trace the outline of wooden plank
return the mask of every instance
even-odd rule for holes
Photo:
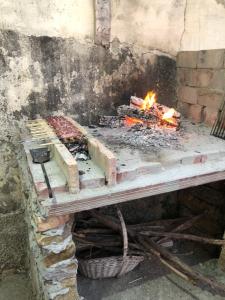
[[[99,45],[101,45],[105,47],[108,47],[110,43],[111,23],[111,1],[109,0],[95,0],[95,43]]]
[[[116,184],[116,178],[117,174],[116,165],[116,159],[115,155],[100,142],[96,139],[95,138],[92,138],[88,139],[88,148],[89,154],[91,158],[95,163],[97,165],[103,170],[106,179],[107,185],[112,186]]]
[[[72,155],[65,146],[65,145],[57,143],[53,143],[51,146],[53,155],[56,162],[63,172],[66,178],[69,190],[71,193],[75,193],[79,192],[79,174],[78,167],[76,161]]]

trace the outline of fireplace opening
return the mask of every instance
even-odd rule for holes
[[[76,256],[78,260],[78,288],[79,294],[88,300],[107,299],[147,299],[151,290],[152,297],[157,297],[159,290],[162,298],[166,299],[169,288],[171,297],[178,297],[182,298],[197,297],[200,293],[208,297],[215,293],[214,287],[199,281],[194,287],[191,283],[191,277],[189,282],[184,280],[183,276],[188,276],[182,271],[179,275],[179,269],[171,272],[171,265],[167,265],[170,261],[160,259],[160,253],[150,254],[142,247],[138,248],[138,239],[129,236],[128,241],[129,255],[138,255],[144,257],[134,269],[126,274],[117,278],[111,276],[114,266],[109,263],[104,271],[104,263],[100,259],[123,255],[123,241],[122,234],[114,230],[104,222],[104,217],[108,220],[118,221],[115,204],[97,209],[74,214],[74,223],[72,229],[73,238],[76,245]],[[225,188],[224,182],[220,181],[169,193],[132,201],[118,205],[126,224],[127,230],[135,230],[138,236],[149,236],[158,244],[186,265],[205,277],[223,282],[223,271],[217,267],[221,246],[212,244],[219,240],[223,242],[225,204],[224,199]],[[101,266],[92,263],[96,258]],[[215,290],[219,295],[221,291]],[[195,236],[200,239],[194,240]],[[103,278],[108,276],[111,278]]]

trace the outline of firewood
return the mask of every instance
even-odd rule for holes
[[[164,236],[168,238],[194,241],[201,243],[216,245],[221,246],[225,245],[225,240],[216,239],[208,238],[197,236],[190,234],[185,234],[169,232],[151,231],[146,231],[144,232],[140,232],[140,234],[150,236]]]
[[[107,247],[120,246],[122,245],[122,241],[107,240],[103,241],[105,240],[99,241],[92,241],[79,237],[75,236],[74,238],[76,242],[77,241],[84,244],[95,247]]]
[[[88,229],[78,228],[80,229],[76,229],[75,232],[77,234],[103,234],[107,233],[108,234],[113,233],[113,230],[112,230],[105,228],[86,228]]]
[[[118,107],[117,112],[120,118],[128,116],[136,119],[140,119],[147,127],[151,127],[151,125],[162,124],[160,125],[167,124],[171,126],[179,127],[180,125],[180,119],[173,116],[169,120],[165,119],[161,119],[163,115],[160,110],[156,110],[153,106],[151,109],[147,110],[142,110],[138,107],[125,105],[122,105]]]
[[[225,286],[219,283],[214,280],[203,275],[193,269],[186,264],[182,262],[179,258],[172,254],[164,248],[157,244],[149,238],[145,237],[138,236],[138,234],[131,229],[127,229],[128,234],[135,242],[137,240],[140,244],[142,249],[151,254],[155,255],[164,265],[171,266],[170,269],[174,271],[177,275],[181,273],[182,278],[192,282],[201,283],[205,284],[211,287],[216,293],[220,294],[225,295]],[[91,212],[92,216],[96,217],[98,220],[100,222],[106,226],[116,231],[121,231],[120,225],[114,222],[113,222],[112,218],[108,220],[108,217],[99,214],[93,211]],[[136,246],[139,248],[140,250],[140,246]]]
[[[188,229],[192,227],[194,224],[195,223],[205,215],[205,211],[204,213],[197,216],[194,216],[194,217],[175,227],[171,232],[180,232]],[[164,242],[169,238],[165,237],[160,239],[156,242],[159,244],[163,243]]]
[[[139,119],[144,121],[147,122],[159,122],[159,119],[156,114],[155,116],[154,114],[147,111],[144,111],[134,107],[134,108],[127,105],[122,105],[117,108],[117,113],[119,117],[123,117],[127,116],[135,118],[139,118]]]
[[[168,264],[172,266],[171,270],[175,269],[178,272],[174,272],[177,274],[182,273],[183,277],[182,278],[186,279],[192,282],[199,283],[209,286],[211,288],[217,293],[224,296],[225,294],[225,285],[215,281],[215,280],[207,277],[201,274],[193,269],[183,262],[177,257],[162,247],[153,242],[152,240],[148,238],[138,237],[138,240],[143,247],[152,254],[158,258],[161,262],[164,261]]]
[[[136,97],[137,96],[131,96],[130,101],[131,106],[137,109],[141,109],[142,106],[144,102],[144,99]],[[154,103],[153,106],[153,111],[156,110],[158,110],[160,113],[162,115],[166,113],[170,110],[170,108],[162,104],[158,103]],[[174,113],[174,117],[176,118],[180,118],[181,116],[181,114],[175,110]]]
[[[155,226],[157,226],[165,228],[170,228],[178,223],[188,222],[190,219],[190,217],[180,217],[182,218],[170,219],[165,219],[155,220],[145,223],[143,223],[131,225],[128,224],[127,227],[133,230],[142,230],[142,228],[150,227]],[[181,224],[177,225],[180,226],[180,225]]]

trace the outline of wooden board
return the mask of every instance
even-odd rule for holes
[[[51,146],[52,151],[54,159],[60,167],[66,178],[69,190],[72,193],[77,193],[79,190],[79,176],[78,167],[76,161],[72,155],[68,150],[63,144],[53,143]]]
[[[94,138],[89,138],[88,141],[88,150],[92,160],[103,170],[106,179],[107,185],[112,186],[116,184],[116,178],[117,174],[116,167],[116,158],[114,154],[101,143],[101,142]]]

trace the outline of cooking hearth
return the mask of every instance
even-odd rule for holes
[[[41,120],[33,121],[28,123],[29,133],[25,142],[25,147],[31,171],[41,206],[51,214],[71,213],[76,211],[94,208],[147,196],[158,194],[225,178],[225,141],[214,137],[210,135],[210,129],[202,124],[197,125],[186,119],[181,118],[178,112],[180,127],[163,123],[162,125],[155,123],[149,127],[142,124],[124,124],[117,126],[97,126],[83,127],[69,117],[56,116]],[[41,145],[48,146],[52,154],[52,159],[45,164],[50,183],[54,193],[54,201],[48,197],[47,188],[40,166],[33,163],[30,157],[29,150]]]

